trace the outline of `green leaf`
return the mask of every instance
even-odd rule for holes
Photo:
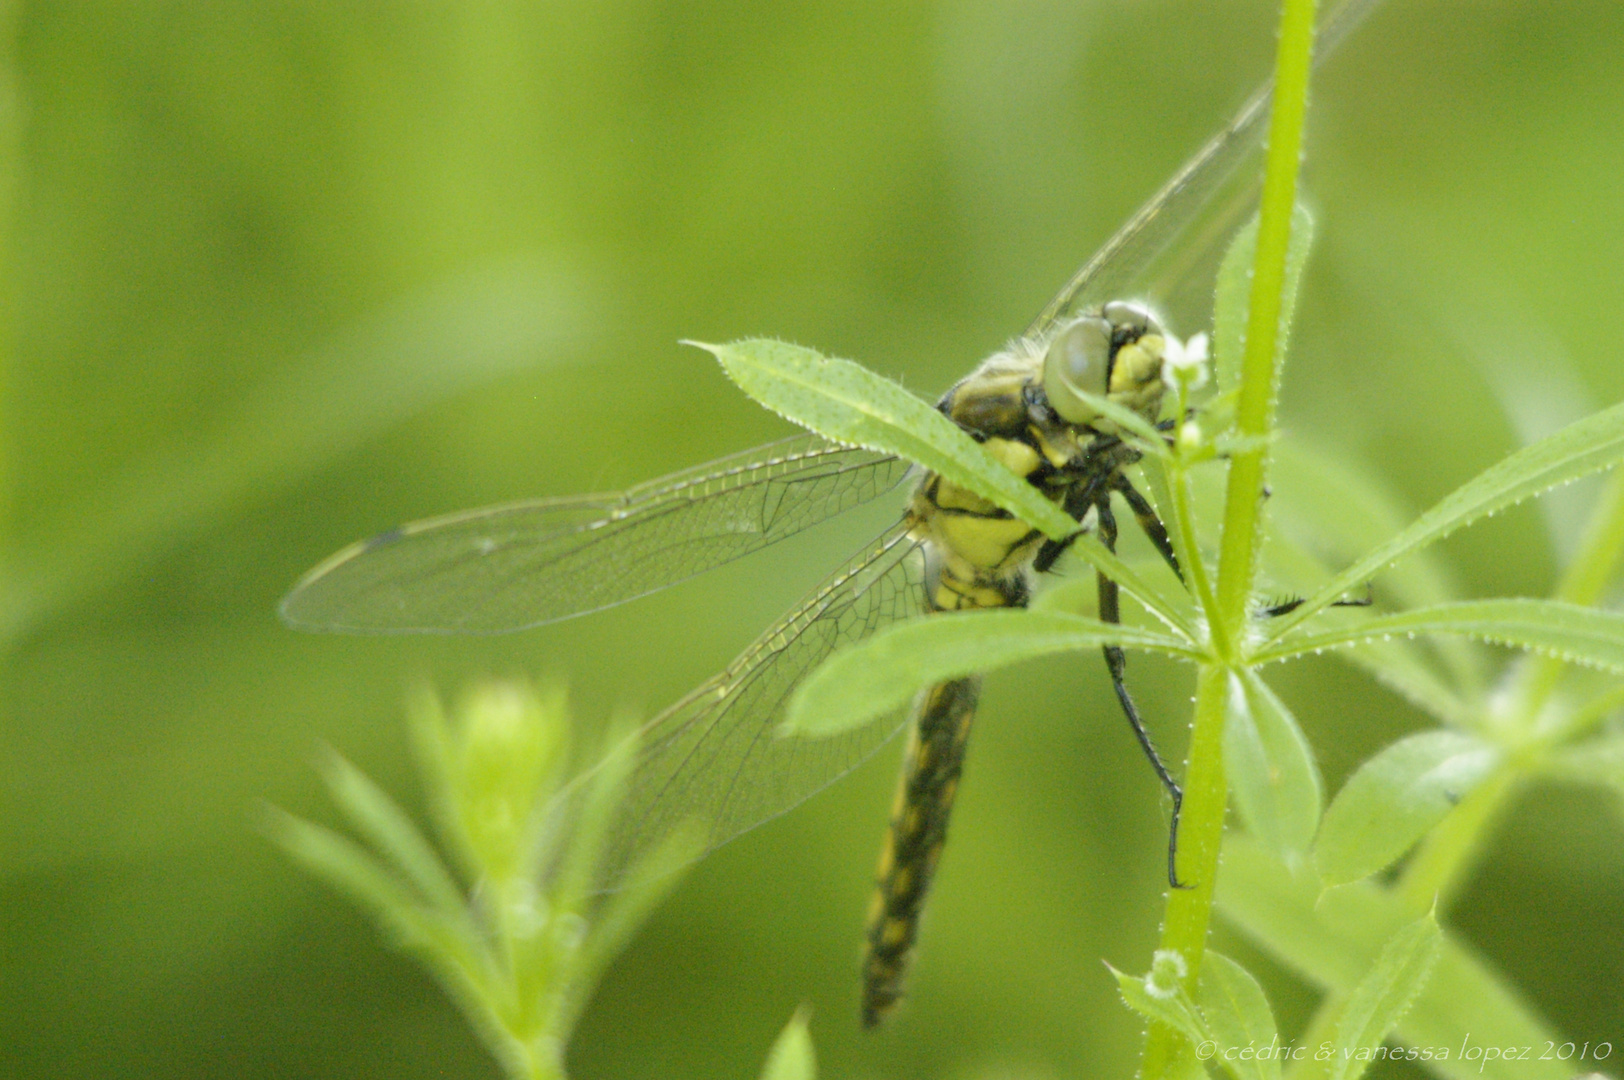
[[[1199,1006],[1214,1041],[1219,1044],[1215,1057],[1239,1080],[1277,1080],[1281,1073],[1277,1028],[1270,1007],[1260,986],[1245,968],[1222,954],[1208,949],[1204,958],[1200,977]]]
[[[1216,280],[1213,345],[1218,387],[1222,390],[1233,388],[1239,383],[1259,218],[1255,214],[1235,235],[1223,259]],[[1285,266],[1279,351],[1285,353],[1302,275],[1312,243],[1315,224],[1313,215],[1299,202],[1294,208]]]
[[[807,1025],[809,1011],[803,1006],[795,1014],[775,1042],[760,1075],[761,1080],[815,1080],[817,1074],[814,1047]]]
[[[1223,870],[1217,881],[1217,900],[1222,916],[1288,968],[1329,993],[1350,994],[1375,961],[1388,937],[1415,917],[1399,898],[1367,881],[1323,892],[1313,872],[1297,872],[1256,842],[1237,835],[1226,839]],[[1480,1050],[1487,1040],[1499,1045],[1540,1046],[1556,1033],[1529,1010],[1518,993],[1475,952],[1451,942],[1446,934],[1442,952],[1429,981],[1395,1031],[1399,1040],[1429,1055],[1422,1064],[1436,1075],[1453,1080],[1571,1080],[1571,1071],[1558,1062],[1462,1060],[1459,1051],[1469,1042]]]
[[[1462,797],[1488,775],[1499,761],[1498,749],[1471,735],[1441,730],[1412,735],[1393,744],[1363,764],[1346,783],[1324,816],[1315,850],[1316,865],[1327,887],[1357,881],[1383,868],[1404,854],[1424,833],[1440,821]]]
[[[424,907],[408,885],[353,840],[275,808],[269,808],[264,819],[265,833],[297,863],[372,914],[382,928],[401,947],[413,950],[466,1008],[480,993],[479,988],[488,982],[493,962],[466,908],[433,909]]]
[[[328,749],[321,762],[322,772],[334,802],[344,811],[357,831],[370,841],[421,893],[432,906],[442,911],[462,911],[464,904],[461,892],[435,851],[400,807],[378,786],[335,751]]]
[[[1543,765],[1544,771],[1573,782],[1610,789],[1624,796],[1624,731],[1614,730],[1564,747],[1552,755]]]
[[[547,850],[544,861],[555,903],[568,910],[580,910],[602,886],[603,864],[611,830],[626,794],[626,787],[636,763],[641,734],[630,713],[612,719],[603,737],[606,750],[599,759],[557,796],[548,815],[573,823],[564,834],[552,829],[546,834]]]
[[[1231,390],[1239,385],[1250,290],[1250,285],[1258,228],[1258,216],[1254,215],[1237,231],[1222,260],[1216,279],[1213,326],[1213,358],[1217,385],[1220,390]]]
[[[1328,1080],[1356,1080],[1366,1070],[1376,1051],[1419,995],[1441,953],[1442,935],[1434,916],[1430,913],[1396,932],[1385,945],[1370,970],[1354,990],[1340,1016]]]
[[[1128,444],[1147,456],[1166,458],[1170,456],[1165,436],[1156,429],[1155,425],[1133,410],[1104,396],[1091,394],[1073,386],[1069,391],[1081,402],[1121,429],[1119,433]],[[1095,430],[1108,430],[1095,423]]]
[[[1263,663],[1349,645],[1419,634],[1457,635],[1508,646],[1527,649],[1571,663],[1624,672],[1624,614],[1550,600],[1511,598],[1450,603],[1353,621],[1351,625],[1305,634],[1262,648],[1251,659]]]
[[[1268,521],[1270,568],[1277,569],[1284,557],[1296,556],[1300,573],[1288,579],[1293,589],[1306,594],[1331,577],[1329,567],[1349,564],[1366,551],[1401,531],[1414,514],[1366,467],[1350,462],[1347,454],[1320,450],[1289,431],[1277,444],[1270,466],[1270,483],[1274,492]],[[1383,575],[1380,598],[1383,606],[1396,609],[1443,603],[1462,595],[1449,569],[1430,551],[1420,551]],[[1482,684],[1481,659],[1470,642],[1444,638],[1437,646],[1443,660],[1449,664],[1458,685],[1469,690]]]
[[[1168,990],[1155,985],[1157,981],[1153,976],[1141,977],[1129,975],[1107,965],[1118,984],[1119,992],[1125,1004],[1151,1021],[1164,1024],[1178,1032],[1192,1043],[1198,1045],[1210,1038],[1209,1032],[1182,989]]]
[[[1180,597],[1185,605],[1194,606],[1194,581],[1198,577],[1211,577],[1196,527],[1201,521],[1219,521],[1222,511],[1222,496],[1217,469],[1179,469],[1174,476],[1161,460],[1147,460],[1141,462],[1141,471],[1148,494],[1163,518],[1178,561],[1192,581],[1188,585],[1180,581]],[[1182,506],[1191,519],[1189,528],[1183,527],[1175,511]],[[1205,625],[1197,633],[1185,625],[1180,627],[1193,638],[1205,636]],[[1216,496],[1205,504],[1201,498],[1209,493]],[[1198,565],[1204,573],[1197,575],[1195,569]]]
[[[987,499],[1058,541],[1077,531],[1079,525],[933,407],[900,386],[850,361],[825,357],[812,350],[769,339],[750,339],[725,345],[684,342],[711,352],[738,386],[765,407],[810,430],[846,444],[889,452],[906,458]]]
[[[1321,557],[1347,562],[1399,532],[1415,515],[1367,463],[1349,460],[1347,452],[1322,449],[1298,432],[1287,431],[1277,443],[1269,477],[1273,493],[1270,504],[1271,516],[1286,534]],[[1458,596],[1460,591],[1446,566],[1431,554],[1418,554],[1384,582],[1383,599],[1399,607],[1443,602]]]
[[[1253,671],[1230,675],[1223,749],[1225,767],[1238,810],[1252,834],[1283,855],[1305,852],[1314,839],[1322,807],[1322,785],[1309,745],[1288,708]]]
[[[1558,726],[1561,737],[1571,739],[1588,733],[1600,724],[1624,710],[1624,684],[1615,683],[1607,689],[1590,697],[1575,708]],[[1572,696],[1576,698],[1584,696],[1576,691]]]
[[[1358,588],[1386,567],[1474,521],[1567,482],[1611,467],[1624,459],[1624,402],[1585,418],[1505,458],[1450,494],[1393,538],[1375,548],[1330,581],[1295,612],[1278,620],[1269,636],[1274,641],[1351,589]]]
[[[1168,634],[1055,611],[994,610],[959,612],[916,619],[894,625],[853,646],[841,649],[800,685],[790,703],[783,726],[784,734],[826,736],[856,727],[905,705],[920,688],[950,679],[991,671],[1023,660],[1109,644],[1148,649],[1193,659],[1200,655],[1189,643]]]
[[[273,807],[266,810],[263,827],[273,842],[307,870],[379,917],[392,920],[417,906],[418,900],[407,885],[364,848],[345,836]]]
[[[1077,534],[1067,552],[1086,562],[1110,579],[1153,614],[1189,639],[1194,640],[1198,635],[1191,621],[1193,610],[1188,593],[1173,595],[1156,585],[1107,549],[1091,534]],[[1080,611],[1083,604],[1093,604],[1095,582],[1074,579],[1049,586],[1042,591],[1032,606],[1037,609]],[[1176,584],[1178,580],[1169,573],[1167,577]],[[1180,534],[1174,529],[1171,534],[1175,538]],[[1078,599],[1086,594],[1081,605]]]

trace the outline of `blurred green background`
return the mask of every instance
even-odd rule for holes
[[[400,715],[405,686],[424,675],[449,691],[481,672],[566,676],[584,723],[628,705],[649,714],[710,674],[889,516],[891,503],[635,605],[527,633],[487,639],[354,639],[297,635],[278,624],[274,605],[300,573],[344,543],[405,520],[497,500],[619,487],[786,433],[681,339],[772,334],[859,359],[932,397],[1025,324],[1063,279],[1240,101],[1267,69],[1273,5],[1165,0],[846,4],[714,2],[78,3],[23,4],[10,14],[8,290],[6,659],[0,1075],[22,1077],[489,1077],[496,1071],[437,988],[351,908],[292,869],[254,829],[262,799],[332,822],[310,762],[326,740],[415,804]],[[571,1053],[579,1077],[750,1077],[793,1008],[809,1001],[827,1076],[968,1078],[1127,1075],[1140,1033],[1098,961],[1144,970],[1160,916],[1165,810],[1093,656],[993,677],[906,1007],[885,1032],[860,1035],[854,1021],[859,932],[897,758],[890,749],[825,795],[720,851],[690,876],[608,977]],[[1390,0],[1326,71],[1316,93],[1308,181],[1322,220],[1284,395],[1285,424],[1369,470],[1417,510],[1522,442],[1624,393],[1624,8],[1612,0],[1531,4]],[[1521,803],[1453,920],[1569,1038],[1624,1040],[1624,853],[1617,816],[1597,797],[1543,790]],[[1467,595],[1545,592],[1590,488],[1580,485],[1457,536],[1442,548]],[[1422,721],[1402,702],[1330,659],[1276,673],[1335,784],[1369,752]],[[1135,689],[1175,755],[1191,686],[1186,669],[1136,658]],[[1314,994],[1221,928],[1218,943],[1265,974],[1288,1032],[1306,1017]]]

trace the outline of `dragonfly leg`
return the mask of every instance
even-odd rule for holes
[[[1273,618],[1288,614],[1300,607],[1305,601],[1300,597],[1284,601],[1262,609],[1258,614],[1264,618]],[[1354,599],[1344,598],[1331,602],[1330,607],[1368,607],[1374,604],[1373,584],[1366,582],[1365,595]]]
[[[1183,581],[1183,574],[1165,526],[1150,503],[1120,471],[1112,475],[1111,487],[1123,496],[1135,516],[1137,523],[1172,570]]]
[[[1119,646],[1107,645],[1102,649],[1116,695],[1143,751],[1172,800],[1173,808],[1168,847],[1167,863],[1168,881],[1173,888],[1186,888],[1178,879],[1176,865],[1177,843],[1183,792],[1160,756],[1139,714],[1125,683],[1125,654]],[[1103,574],[1097,574],[1099,618],[1105,623],[1120,624],[1119,591],[1116,582]],[[1116,525],[1109,503],[1109,495],[1105,494],[1096,503],[1100,539],[1109,550],[1115,551]]]
[[[1076,485],[1068,492],[1062,505],[1065,512],[1075,520],[1082,522],[1088,510],[1097,503],[1102,493],[1101,486],[1103,481],[1092,477],[1085,483]],[[1033,561],[1033,569],[1039,573],[1047,573],[1085,530],[1080,526],[1078,530],[1061,540],[1048,540],[1043,543]]]

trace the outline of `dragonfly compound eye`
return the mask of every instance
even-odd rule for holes
[[[1063,327],[1049,343],[1044,359],[1043,386],[1051,406],[1060,417],[1073,424],[1086,424],[1097,416],[1097,412],[1077,392],[1103,397],[1107,391],[1106,379],[1111,357],[1113,328],[1110,322],[1100,317],[1084,316]]]
[[[1127,340],[1133,340],[1146,334],[1166,335],[1157,317],[1147,308],[1141,304],[1128,301],[1115,301],[1104,305],[1103,314],[1106,321]]]
[[[1160,405],[1164,370],[1169,340],[1157,316],[1141,304],[1119,301],[1104,305],[1103,316],[1110,323],[1117,348],[1111,367],[1108,391],[1111,400],[1148,417],[1153,417]]]

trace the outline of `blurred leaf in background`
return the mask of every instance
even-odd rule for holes
[[[330,741],[390,791],[411,790],[396,716],[402,687],[423,674],[446,686],[479,672],[568,673],[583,716],[658,709],[710,674],[896,508],[818,531],[705,582],[585,620],[500,639],[404,641],[298,637],[276,624],[275,603],[301,571],[344,543],[411,518],[507,499],[617,488],[788,433],[678,340],[769,335],[856,357],[932,396],[1026,324],[1054,289],[1253,87],[1266,66],[1274,4],[932,2],[843,8],[770,4],[196,5],[87,2],[20,6],[10,18],[12,213],[7,225],[7,657],[0,869],[6,922],[0,1073],[23,1076],[491,1076],[491,1064],[428,978],[376,945],[370,926],[277,859],[252,828],[261,798],[323,821],[323,798],[306,765],[315,739]],[[1283,424],[1411,515],[1520,444],[1624,393],[1621,190],[1624,11],[1606,0],[1551,6],[1389,0],[1317,85],[1307,178],[1320,223],[1283,399]],[[1162,814],[1093,659],[1027,666],[991,679],[925,949],[900,1023],[867,1040],[850,1025],[863,906],[893,777],[888,753],[831,793],[722,851],[687,879],[605,981],[572,1046],[578,1076],[750,1076],[794,1007],[813,1003],[824,1075],[1120,1075],[1139,1036],[1099,958],[1130,968],[1150,952],[1162,880]],[[1545,790],[1519,806],[1451,923],[1581,1041],[1624,1032],[1622,981],[1624,888],[1618,817],[1600,796]],[[1363,759],[1426,722],[1407,703],[1330,658],[1270,681],[1317,749],[1329,792]],[[1441,545],[1460,597],[1547,593],[1555,570],[1541,510],[1524,506]],[[1300,1028],[1316,992],[1235,935],[1216,942],[1261,981],[1283,1032]],[[1188,689],[1176,664],[1135,660],[1143,709],[1175,748]]]
[[[629,723],[610,726],[610,746],[582,755],[570,751],[571,720],[561,686],[537,690],[522,681],[477,684],[465,693],[450,718],[432,691],[417,694],[411,724],[418,769],[436,812],[438,844],[433,844],[390,796],[336,752],[327,752],[322,767],[328,790],[356,839],[273,808],[265,816],[266,832],[293,860],[367,911],[396,944],[422,961],[513,1080],[562,1080],[570,1035],[603,972],[675,881],[675,870],[696,856],[700,834],[674,830],[667,843],[636,864],[617,892],[600,892],[614,817],[623,805],[637,744],[624,738]],[[549,804],[567,790],[577,791],[578,827],[562,831]],[[565,788],[578,756],[595,765],[577,786]]]

